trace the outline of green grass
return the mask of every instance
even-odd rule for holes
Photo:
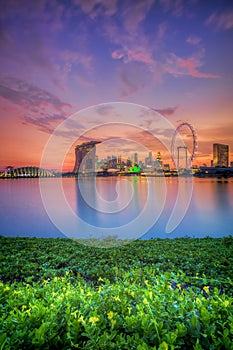
[[[160,349],[233,349],[233,307],[232,303],[233,273],[233,238],[229,236],[221,239],[194,239],[186,238],[170,240],[159,239],[147,241],[136,241],[117,247],[108,248],[88,246],[76,241],[65,239],[10,238],[0,237],[0,349]],[[114,246],[113,241],[108,239],[105,245]]]

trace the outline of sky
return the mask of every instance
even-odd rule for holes
[[[62,154],[65,146],[67,151],[63,166],[64,170],[72,170],[74,163],[74,146],[82,141],[94,139],[106,142],[97,146],[97,152],[100,156],[115,155],[129,156],[144,147],[146,153],[151,149],[154,155],[161,150],[164,161],[170,162],[170,153],[153,141],[145,142],[152,126],[153,111],[157,111],[176,128],[185,120],[193,126],[197,135],[198,147],[194,163],[200,166],[204,163],[210,164],[212,157],[213,143],[224,143],[230,145],[230,162],[233,160],[233,1],[215,0],[210,1],[192,0],[21,0],[0,0],[0,135],[1,139],[0,158],[0,170],[10,165],[15,167],[26,166],[39,166],[47,144],[51,136],[58,135],[56,151]],[[114,107],[116,102],[125,105],[125,126],[122,116],[118,119],[118,115]],[[192,148],[192,136],[188,128],[180,132]],[[153,138],[165,136],[167,130],[162,131],[153,125]],[[56,157],[48,157],[47,168],[56,168]],[[132,104],[138,105],[138,116],[128,116],[133,111],[137,114]],[[98,109],[98,124],[94,121]],[[61,125],[65,125],[65,129],[61,132]],[[152,111],[148,118],[148,108]]]

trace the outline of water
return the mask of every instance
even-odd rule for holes
[[[186,236],[202,237],[206,236],[219,237],[233,234],[233,178],[222,182],[216,179],[182,178],[159,178],[121,177],[111,177],[107,178],[97,178],[96,182],[90,179],[78,180],[74,178],[56,179],[58,178],[0,180],[0,235],[9,236],[50,237],[62,237],[85,238],[94,237],[101,238],[118,235],[118,238],[170,238]],[[177,200],[176,213],[167,225],[173,209]]]

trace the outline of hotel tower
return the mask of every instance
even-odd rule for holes
[[[89,141],[91,142],[86,142],[79,145],[75,147],[75,158],[76,158],[73,172],[76,173],[80,172],[83,173],[94,173],[95,171],[95,165],[96,149],[95,145],[101,142],[95,141]]]

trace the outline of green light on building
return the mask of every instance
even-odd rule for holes
[[[132,168],[131,166],[129,172],[135,173],[139,173],[141,171],[140,166],[134,165]]]

